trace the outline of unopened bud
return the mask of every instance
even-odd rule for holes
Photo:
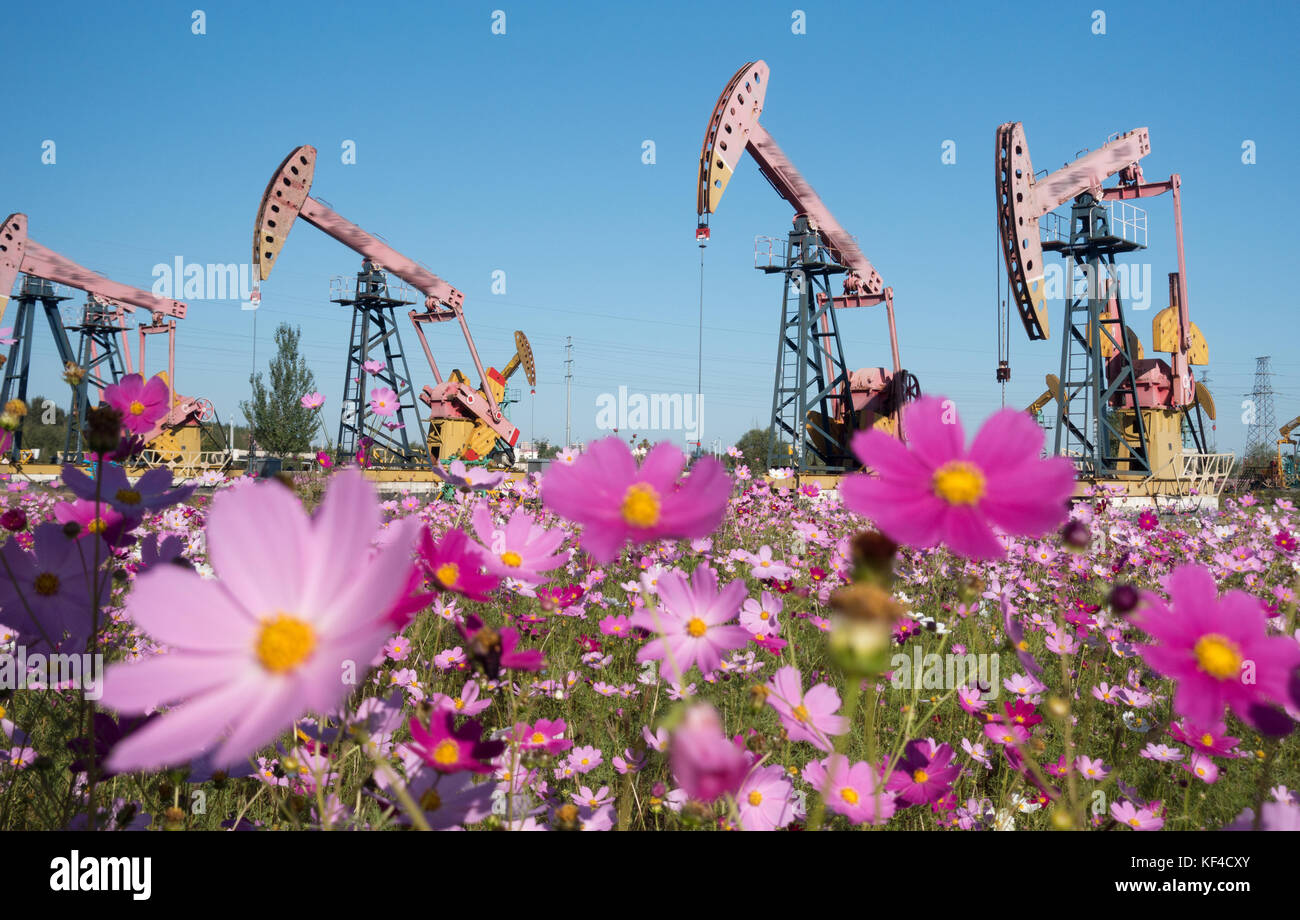
[[[766,686],[759,684],[754,684],[749,689],[749,702],[751,710],[755,712],[760,712],[765,707],[770,690]]]
[[[1130,584],[1118,584],[1112,589],[1108,598],[1108,604],[1113,611],[1121,616],[1129,614],[1137,607],[1140,597],[1136,588]]]
[[[1086,551],[1091,543],[1091,533],[1087,525],[1080,521],[1072,519],[1066,523],[1061,533],[1061,539],[1064,546],[1070,551]]]
[[[4,410],[5,414],[11,414],[21,419],[27,415],[28,409],[24,401],[17,398],[9,400],[5,405]]]
[[[181,830],[184,828],[185,814],[183,810],[178,807],[173,806],[166,809],[164,813],[164,830]]]
[[[875,531],[864,531],[855,535],[850,542],[851,559],[853,563],[855,580],[870,582],[888,588],[893,582],[893,562],[899,546],[883,534]]]
[[[873,621],[891,624],[905,615],[905,608],[887,591],[873,584],[857,583],[838,588],[829,598],[831,608],[845,618],[852,620]]]
[[[577,831],[581,829],[578,808],[573,803],[568,803],[556,809],[554,817],[554,824],[557,830],[566,831]]]
[[[122,415],[119,410],[108,404],[102,404],[97,407],[87,410],[85,433],[87,448],[96,453],[102,455],[115,451],[120,444]]]
[[[863,677],[882,673],[888,669],[892,639],[891,625],[879,620],[852,619],[838,615],[831,624],[828,646],[831,657],[842,670],[852,677]]]
[[[86,376],[86,370],[73,362],[65,362],[65,366],[63,378],[70,386],[75,387],[79,386]]]
[[[75,521],[68,521],[63,525],[62,530],[63,534],[70,539],[75,538],[80,534],[82,529],[80,524]]]

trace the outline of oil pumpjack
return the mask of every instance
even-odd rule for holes
[[[797,472],[832,473],[855,469],[859,464],[849,448],[854,431],[876,427],[903,438],[900,411],[905,403],[921,394],[915,377],[901,367],[894,315],[892,288],[885,286],[879,273],[760,122],[770,73],[765,61],[748,62],[734,74],[713,106],[702,145],[697,186],[697,240],[702,243],[710,237],[709,221],[745,152],[749,152],[777,193],[795,209],[794,226],[784,240],[759,239],[755,253],[756,269],[784,276],[783,302],[779,333],[771,419],[773,435],[769,466],[791,466]],[[848,370],[836,310],[882,305],[887,316],[892,366]],[[844,275],[841,293],[832,293],[832,278]]]
[[[1059,380],[1056,392],[1055,452],[1071,458],[1081,480],[1122,485],[1130,497],[1217,495],[1230,469],[1231,455],[1207,453],[1203,413],[1213,420],[1216,412],[1208,388],[1195,380],[1191,367],[1209,363],[1207,340],[1190,318],[1183,243],[1180,175],[1148,183],[1139,163],[1151,150],[1148,128],[1113,136],[1103,146],[1040,178],[1034,172],[1022,123],[1011,122],[997,128],[995,143],[995,180],[1001,257],[1009,284],[1008,293],[1031,340],[1049,339],[1047,276],[1043,251],[1058,252],[1067,259]],[[1140,338],[1126,323],[1117,256],[1147,246],[1147,213],[1128,202],[1166,194],[1172,195],[1178,271],[1169,274],[1169,305],[1153,317],[1153,351],[1168,353],[1170,359],[1144,358]],[[1006,347],[1008,301],[999,301],[999,382],[1010,378]],[[1069,202],[1069,218],[1052,212]],[[1102,187],[1110,177],[1118,177],[1118,185]]]
[[[71,409],[68,413],[64,460],[78,462],[83,457],[82,432],[90,399],[90,387],[99,391],[134,372],[125,313],[140,309],[149,311],[150,322],[138,326],[138,372],[144,373],[147,336],[162,334],[168,339],[168,361],[165,379],[171,392],[168,412],[144,437],[147,449],[141,456],[146,465],[166,465],[185,469],[229,465],[229,451],[212,452],[222,458],[218,463],[203,463],[203,436],[205,432],[224,447],[224,434],[211,402],[178,394],[174,388],[176,320],[186,316],[187,304],[110,280],[41,245],[28,235],[28,219],[23,213],[11,214],[0,227],[0,321],[4,317],[17,274],[25,276],[16,298],[18,310],[0,392],[0,405],[13,396],[26,400],[37,304],[43,308],[61,363],[77,365],[86,372],[74,389]],[[59,304],[68,298],[58,293],[54,284],[86,292],[87,298],[78,325],[64,326]],[[21,457],[21,429],[14,433],[12,459]],[[70,329],[80,334],[75,351],[67,333]]]
[[[351,297],[342,293],[333,300],[354,309],[339,433],[339,455],[353,455],[369,438],[381,460],[399,466],[423,465],[430,460],[512,458],[519,431],[503,413],[504,373],[499,384],[481,362],[463,312],[464,294],[422,265],[405,256],[311,196],[317,152],[313,146],[300,146],[289,153],[274,173],[262,197],[255,222],[252,256],[259,281],[268,279],[296,219],[301,218],[362,256],[363,262]],[[396,321],[396,309],[410,304],[389,290],[388,275],[397,277],[423,296],[423,311],[408,311],[436,384],[423,387],[417,398],[430,410],[430,428],[424,444],[410,442],[407,435],[406,412],[416,414],[415,393]],[[450,321],[458,323],[481,383],[476,390],[459,370],[444,380],[429,346],[423,326]],[[397,393],[396,422],[367,426],[366,383],[368,375]],[[517,344],[516,356],[533,379],[531,349],[525,362]],[[383,368],[372,372],[365,366],[379,360]]]

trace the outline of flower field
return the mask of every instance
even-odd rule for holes
[[[1300,828],[1300,633],[1296,624],[1300,513],[1287,499],[1228,498],[1218,511],[1175,516],[1122,509],[1102,490],[1068,506],[1074,482],[1068,462],[1041,458],[1042,433],[1023,413],[1001,412],[968,440],[949,403],[925,397],[908,410],[909,444],[866,433],[854,445],[868,469],[834,493],[758,479],[746,469],[659,445],[640,458],[612,437],[523,480],[452,465],[443,494],[380,496],[355,468],[265,481],[212,474],[183,485],[154,470],[133,483],[115,462],[65,470],[62,482],[41,486],[11,473],[3,491],[0,608],[5,648],[0,824],[5,829],[699,829],[1110,830]],[[152,412],[144,392],[106,395],[91,444],[109,461],[130,459],[131,437]],[[68,678],[66,658],[104,658],[102,681]]]

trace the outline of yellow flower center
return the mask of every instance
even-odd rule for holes
[[[427,812],[431,812],[437,810],[441,804],[441,800],[435,789],[429,788],[421,797],[419,801],[421,808]]]
[[[1193,649],[1200,669],[1214,678],[1221,680],[1236,676],[1242,663],[1242,658],[1239,647],[1226,637],[1216,634],[1201,636]]]
[[[522,559],[518,553],[511,551],[507,551],[501,554],[500,559],[506,566],[513,567],[517,567],[521,565]]]
[[[840,793],[842,800],[851,805],[856,805],[859,801],[859,794],[854,788],[845,786],[841,789]]]
[[[693,617],[687,624],[687,631],[690,636],[694,638],[699,638],[705,635],[707,631],[707,626],[703,620],[697,617]]]
[[[747,799],[751,806],[756,806],[760,805],[763,799],[762,793],[755,789],[748,794]]]
[[[439,566],[435,572],[435,576],[440,583],[445,587],[452,587],[457,581],[459,577],[459,567],[454,563],[449,562]]]
[[[810,713],[804,705],[800,704],[792,709],[792,714],[799,723],[806,723],[810,717]]]
[[[34,581],[34,588],[39,595],[48,597],[57,593],[60,587],[60,580],[58,576],[53,573],[45,572],[37,575]]]
[[[1128,823],[1135,828],[1140,827],[1140,821],[1135,817],[1128,819]]]
[[[463,709],[465,705],[465,701],[461,698],[455,698],[454,703],[455,709],[459,710]]]
[[[645,528],[652,527],[659,522],[661,507],[660,499],[654,488],[644,483],[637,483],[628,487],[622,505],[622,515],[625,521],[633,526]]]
[[[532,744],[540,745],[545,743],[546,739],[544,735],[539,732],[534,732],[530,739]]]
[[[913,777],[914,782],[920,784],[926,783],[929,778],[927,773],[923,769],[919,769],[914,772]]]
[[[133,416],[139,416],[143,414],[145,410],[144,404],[137,400],[133,400],[129,407],[129,413]]]
[[[449,739],[443,739],[435,748],[432,755],[435,762],[444,765],[456,764],[460,757],[458,745],[453,741]]]
[[[1209,733],[1205,733],[1201,739],[1201,743],[1206,746],[1212,746],[1214,741],[1213,736]]]
[[[115,497],[120,503],[133,505],[139,504],[141,500],[141,495],[139,491],[128,489],[121,489],[116,492]]]
[[[299,618],[280,612],[273,618],[263,621],[256,644],[257,657],[265,668],[274,673],[285,673],[295,669],[310,656],[317,641],[312,625]]]
[[[933,488],[936,495],[953,505],[968,506],[976,504],[985,493],[985,479],[982,473],[972,464],[962,461],[952,461],[945,464],[936,471],[933,478]]]
[[[106,531],[107,525],[102,517],[97,517],[88,523],[86,528],[89,533],[96,534]]]

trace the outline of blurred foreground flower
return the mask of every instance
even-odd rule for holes
[[[1023,412],[1008,409],[995,414],[982,427],[968,451],[964,431],[952,402],[938,397],[923,397],[905,408],[908,445],[876,430],[856,434],[852,446],[859,459],[879,476],[850,476],[841,486],[845,506],[870,518],[885,535],[898,542],[925,549],[943,543],[960,555],[977,560],[1002,559],[1006,552],[994,529],[1021,536],[1040,536],[1057,528],[1067,518],[1066,502],[1074,490],[1074,471],[1068,459],[1057,457],[1041,459],[1044,431]]]

